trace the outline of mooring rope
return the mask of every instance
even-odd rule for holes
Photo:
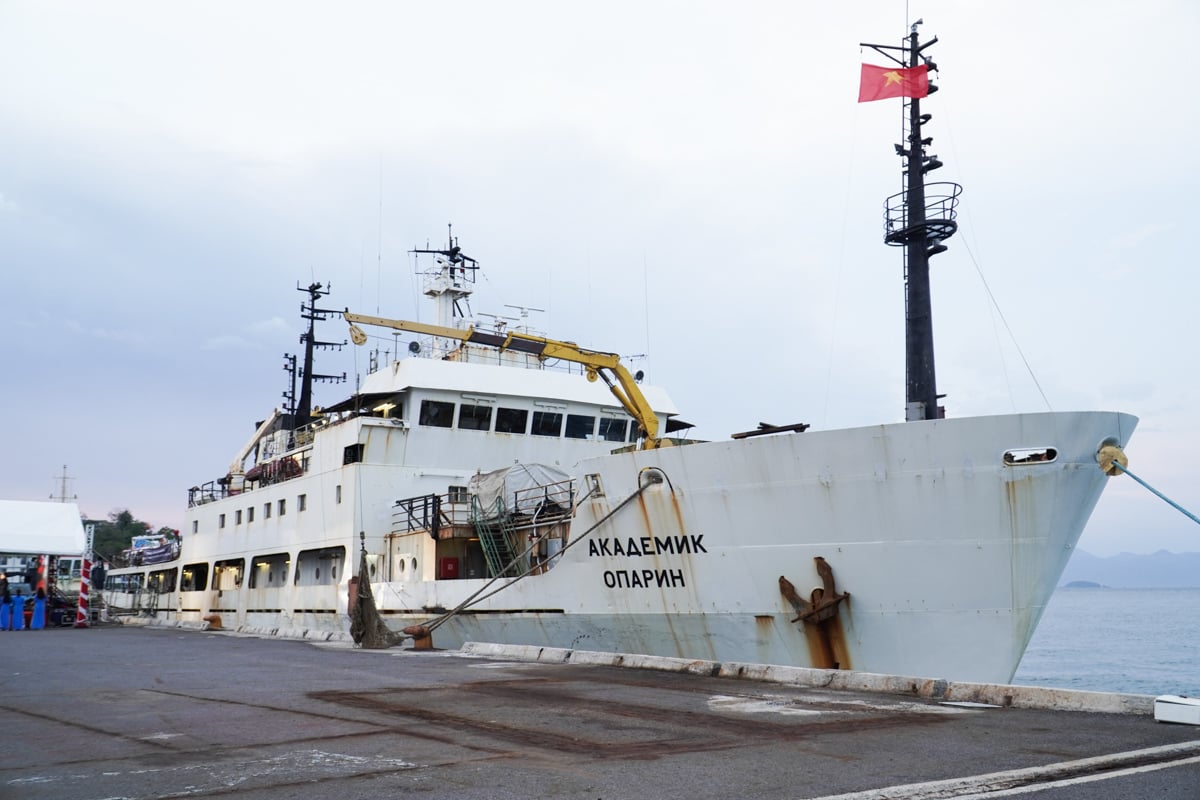
[[[1188,511],[1159,491],[1128,469],[1128,460],[1122,449],[1114,444],[1102,446],[1096,455],[1101,470],[1111,477],[1122,473],[1127,474],[1138,483],[1198,524],[1200,524],[1200,518]]]
[[[1118,468],[1121,472],[1128,475],[1145,488],[1196,523],[1200,525],[1200,518],[1193,514],[1152,486],[1128,469],[1128,467],[1118,462],[1114,462],[1114,466]]]

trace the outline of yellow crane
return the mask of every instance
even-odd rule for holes
[[[435,336],[534,355],[540,360],[559,359],[583,365],[589,382],[601,378],[623,407],[640,426],[643,434],[642,449],[654,449],[667,445],[669,441],[658,437],[658,417],[644,396],[634,378],[620,361],[619,355],[584,349],[575,344],[517,332],[490,332],[477,330],[474,326],[465,329],[351,313],[347,308],[342,315],[350,325],[350,338],[357,345],[365,344],[367,336],[358,325],[369,325],[420,334]]]

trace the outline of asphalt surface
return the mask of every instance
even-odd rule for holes
[[[825,798],[842,795],[861,800],[961,797],[1031,797],[1059,800],[1154,797],[1158,800],[1196,800],[1200,795],[1200,727],[1156,723],[1150,716],[951,706],[905,696],[846,692],[619,667],[517,662],[466,657],[456,652],[365,651],[346,646],[173,629],[110,627],[0,633],[0,798],[75,800],[230,797],[247,799],[423,797],[438,798]]]

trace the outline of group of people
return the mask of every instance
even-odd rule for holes
[[[19,588],[15,597],[10,591],[6,585],[0,597],[0,630],[26,630],[26,610],[28,598],[21,595]],[[44,629],[46,623],[46,593],[40,586],[33,597],[33,606],[27,629],[36,630]]]

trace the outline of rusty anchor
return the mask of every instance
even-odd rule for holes
[[[794,585],[784,576],[779,577],[780,591],[799,615],[791,622],[825,622],[837,616],[840,603],[850,597],[849,592],[841,593],[837,592],[832,568],[823,557],[817,556],[814,560],[818,575],[822,578],[823,587],[814,588],[807,602],[798,595]]]

